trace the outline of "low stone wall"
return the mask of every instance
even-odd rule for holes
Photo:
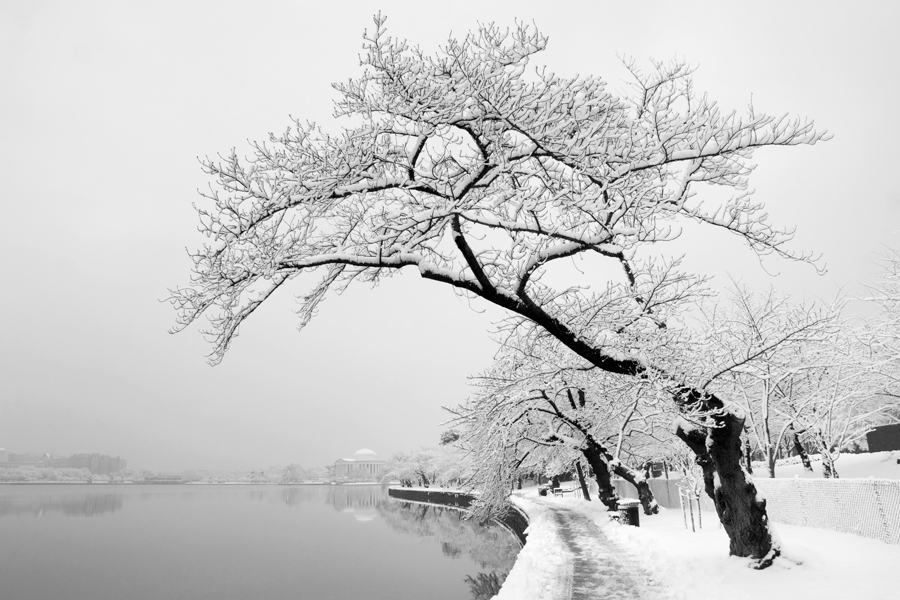
[[[470,506],[475,497],[471,494],[446,490],[435,490],[414,488],[390,487],[388,491],[389,496],[399,499],[443,505],[466,509]]]
[[[416,488],[391,487],[387,490],[389,496],[397,499],[452,507],[467,510],[475,498],[472,494],[447,490],[435,490]],[[527,537],[524,530],[529,526],[527,516],[517,507],[512,506],[505,515],[498,520],[500,524],[512,532],[524,546]]]

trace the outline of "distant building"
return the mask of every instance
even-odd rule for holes
[[[341,458],[336,461],[334,465],[334,477],[367,477],[373,479],[378,479],[383,473],[385,469],[386,461],[380,459],[374,451],[367,449],[362,449],[355,452],[352,458]]]
[[[97,453],[89,454],[75,454],[67,458],[58,456],[52,456],[48,453],[40,454],[19,454],[0,449],[0,467],[15,468],[25,466],[30,466],[50,468],[69,468],[88,469],[92,474],[107,475],[117,472],[126,468],[127,462],[125,458],[113,457]]]
[[[67,461],[66,467],[71,468],[81,468],[89,470],[93,474],[109,475],[125,468],[127,463],[127,459],[94,453],[92,454],[76,454],[71,456]]]
[[[7,462],[16,466],[44,466],[49,454],[33,454],[8,452]]]
[[[876,427],[866,435],[869,452],[900,450],[900,424],[892,424]]]

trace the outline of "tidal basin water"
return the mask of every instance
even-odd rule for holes
[[[487,599],[496,593],[514,561],[520,545],[512,534],[498,525],[483,526],[462,519],[462,513],[451,509],[403,502],[390,498],[381,486],[114,485],[0,485],[0,596],[1,600],[282,599],[320,600]]]

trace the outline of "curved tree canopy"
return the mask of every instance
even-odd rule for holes
[[[334,135],[299,120],[282,135],[253,144],[252,156],[242,159],[235,153],[202,163],[215,181],[198,211],[209,244],[193,254],[192,284],[171,292],[180,330],[205,313],[211,322],[212,364],[221,361],[241,323],[277,289],[302,272],[319,270],[322,279],[301,297],[300,326],[310,320],[329,290],[343,290],[354,281],[376,282],[404,267],[416,268],[421,276],[483,298],[541,326],[590,363],[614,373],[635,374],[648,368],[639,353],[610,343],[621,327],[657,326],[655,309],[684,292],[685,278],[672,276],[671,267],[638,258],[640,246],[674,239],[685,220],[731,231],[758,252],[802,258],[784,249],[792,231],[775,228],[747,187],[753,152],[759,147],[812,144],[827,137],[809,122],[794,118],[726,112],[692,88],[690,68],[682,63],[655,63],[646,72],[627,62],[633,80],[625,94],[613,94],[597,76],[565,78],[530,63],[548,42],[538,30],[521,25],[509,31],[486,25],[459,41],[452,39],[433,56],[387,36],[381,15],[372,34],[364,36],[363,74],[337,85],[336,113],[353,124]],[[622,265],[627,283],[598,290],[557,289],[541,280],[551,262],[582,254],[600,255]],[[702,202],[692,193],[699,183],[734,189],[731,199]]]

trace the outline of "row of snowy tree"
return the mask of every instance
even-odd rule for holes
[[[54,482],[90,482],[94,479],[101,481],[111,481],[110,476],[102,475],[92,475],[88,469],[62,468],[54,468],[31,465],[27,465],[14,468],[0,468],[0,482],[9,483]]]
[[[15,468],[0,469],[0,482],[46,482],[119,483],[141,483],[147,480],[163,477],[186,483],[280,483],[324,479],[328,476],[325,468],[305,469],[294,463],[286,467],[275,466],[257,470],[203,470],[193,469],[182,471],[158,471],[125,469],[109,475],[93,474],[87,469],[55,468],[28,465]]]
[[[850,319],[846,314],[846,301],[825,305],[818,303],[795,304],[771,291],[759,295],[737,284],[729,293],[684,303],[678,319],[670,318],[669,323],[681,322],[654,334],[654,360],[696,389],[731,399],[742,410],[745,426],[742,439],[748,466],[751,453],[764,457],[770,476],[774,476],[778,449],[789,443],[808,464],[807,448],[822,458],[825,476],[838,476],[835,464],[841,452],[859,443],[874,426],[900,421],[897,381],[900,374],[900,330],[896,329],[892,311],[883,303],[884,310],[871,320]],[[599,483],[601,500],[612,507],[617,499],[608,478],[611,472],[637,485],[648,514],[654,511],[641,468],[651,461],[685,465],[671,432],[671,422],[690,436],[697,428],[708,427],[709,414],[687,411],[667,400],[667,379],[633,378],[607,374],[560,350],[554,339],[531,327],[506,338],[495,365],[475,380],[479,390],[466,404],[453,410],[465,432],[461,441],[475,462],[474,480],[482,490],[493,490],[489,502],[501,502],[512,482],[525,473],[539,472],[548,475],[579,460],[590,465]],[[886,284],[873,298],[884,302],[893,293]]]
[[[775,462],[782,447],[796,452],[811,471],[808,449],[822,459],[825,477],[838,477],[836,463],[842,452],[855,447],[874,426],[900,421],[900,344],[900,336],[891,303],[900,298],[894,277],[900,262],[891,256],[882,286],[870,295],[883,309],[869,321],[847,317],[848,298],[828,305],[816,302],[797,304],[771,290],[760,295],[736,283],[729,292],[717,296],[711,292],[668,305],[671,312],[680,303],[681,315],[669,314],[669,323],[679,323],[654,334],[656,362],[700,389],[732,398],[743,409],[745,424],[742,440],[748,471],[752,454],[763,458],[770,477],[775,477]],[[477,392],[465,403],[451,409],[458,432],[446,432],[441,445],[394,456],[384,477],[408,485],[448,485],[479,489],[486,513],[503,508],[509,492],[521,478],[539,474],[548,477],[568,471],[592,472],[599,487],[599,499],[613,509],[618,498],[609,478],[616,474],[637,486],[647,515],[657,511],[645,477],[648,464],[664,462],[675,472],[691,471],[691,459],[681,450],[670,429],[674,419],[684,429],[703,426],[707,415],[686,413],[668,401],[665,382],[607,374],[559,348],[557,341],[539,329],[521,324],[505,338],[494,366],[473,380]]]

